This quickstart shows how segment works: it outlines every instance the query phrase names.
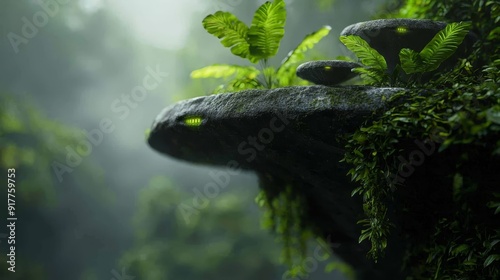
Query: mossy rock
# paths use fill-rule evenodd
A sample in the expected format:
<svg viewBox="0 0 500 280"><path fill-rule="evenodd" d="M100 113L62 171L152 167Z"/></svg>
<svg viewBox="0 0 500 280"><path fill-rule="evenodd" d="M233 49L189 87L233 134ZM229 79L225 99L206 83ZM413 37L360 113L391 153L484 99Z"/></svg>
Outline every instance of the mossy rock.
<svg viewBox="0 0 500 280"><path fill-rule="evenodd" d="M296 86L269 90L254 90L200 97L176 103L165 109L154 122L148 141L152 148L160 152L187 161L212 165L233 166L254 171L259 175L261 187L269 194L284 192L286 186L291 187L294 195L305 201L301 206L301 223L330 242L335 253L354 267L362 279L388 279L387 271L399 263L402 256L397 245L390 257L375 264L366 257L368 243L359 244L358 240L361 229L357 222L363 215L361 197L350 195L354 187L347 176L348 166L338 161L344 156L343 135L354 132L363 123L388 109L388 100L394 95L405 90L400 88L380 88L361 86L332 87L326 86ZM392 240L393 244L398 244L398 240Z"/></svg>

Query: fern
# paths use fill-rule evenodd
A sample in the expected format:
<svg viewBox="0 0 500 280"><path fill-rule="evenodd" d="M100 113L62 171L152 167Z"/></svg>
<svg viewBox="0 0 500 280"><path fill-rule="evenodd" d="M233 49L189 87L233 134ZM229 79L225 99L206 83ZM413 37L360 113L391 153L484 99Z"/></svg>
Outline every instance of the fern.
<svg viewBox="0 0 500 280"><path fill-rule="evenodd" d="M248 32L248 41L250 45L250 52L251 56L257 59L266 59L275 55L278 51L280 42L285 33L284 28L286 21L286 12L284 0L275 0L273 3L267 2L260 6L254 15L251 27Z"/></svg>
<svg viewBox="0 0 500 280"><path fill-rule="evenodd" d="M258 59L251 56L249 49L250 46L247 39L249 28L232 13L219 11L214 14L209 15L203 19L202 24L206 31L220 39L223 46L231 48L231 52L236 55L254 62L258 61Z"/></svg>
<svg viewBox="0 0 500 280"><path fill-rule="evenodd" d="M362 80L369 84L382 84L388 81L387 68L387 64L385 58L379 53L375 49L371 48L367 42L359 36L353 35L343 36L339 38L342 43L359 58L360 62L365 66L363 67L358 67L353 69L353 72L360 74Z"/></svg>
<svg viewBox="0 0 500 280"><path fill-rule="evenodd" d="M419 53L411 49L407 48L401 49L399 55L400 63L395 69L402 69L406 74L410 74L430 72L435 70L447 59L453 55L468 33L471 27L471 23L461 23L449 23L445 28L436 34L433 38ZM348 36L341 36L340 39L343 44L357 56L364 67L356 68L352 70L361 75L362 79L369 84L376 84L381 85L389 82L389 78L392 78L391 85L398 77L400 72L396 71L389 76L387 72L387 65L385 59L376 50L371 48L367 42L358 36L352 35Z"/></svg>
<svg viewBox="0 0 500 280"><path fill-rule="evenodd" d="M287 69L292 65L299 62L304 59L304 54L307 50L311 49L324 37L328 35L331 30L331 26L323 26L322 28L305 36L301 43L294 49L288 53L287 57L283 60L280 69Z"/></svg>
<svg viewBox="0 0 500 280"><path fill-rule="evenodd" d="M288 54L278 69L267 65L267 59L275 55L278 51L281 40L284 35L284 26L286 22L286 15L285 2L281 0L276 0L272 3L267 2L260 6L255 13L250 29L234 15L228 12L219 11L212 15L207 16L203 21L204 28L211 34L219 38L224 46L230 48L232 53L255 63L260 62L260 71L252 66L244 66L216 64L192 71L191 78L232 78L223 85L218 86L215 93L265 87L269 88L303 84L304 80L297 82L295 76L296 64L303 59L303 53L319 42L332 29L327 25L317 31L306 36L300 44Z"/></svg>
<svg viewBox="0 0 500 280"><path fill-rule="evenodd" d="M279 77L278 86L287 85L292 81L295 77L296 64L304 59L304 53L308 50L312 48L323 38L329 34L331 27L329 26L324 26L316 31L305 36L301 43L294 49L288 53L287 57L282 61L281 65L277 71L276 75Z"/></svg>
<svg viewBox="0 0 500 280"><path fill-rule="evenodd" d="M278 68L267 65L267 59L277 54L281 40L285 34L286 12L284 0L276 0L272 2L267 2L261 5L255 12L250 29L235 16L228 12L219 11L212 15L207 16L203 21L203 27L211 34L220 39L223 46L230 48L233 54L249 60L253 63L260 63L260 71L252 66L243 66L220 64L216 64L195 70L191 74L191 78L195 79L204 78L233 78L226 80L224 85L220 85L215 91L217 93L258 88L269 88L307 84L307 82L296 78L295 72L298 62L304 59L304 53L315 46L322 38L329 34L331 26L324 26L315 32L308 34L296 48L291 51Z"/></svg>
<svg viewBox="0 0 500 280"><path fill-rule="evenodd" d="M460 22L462 23L450 23L442 30L436 34L433 38L423 49L420 53L414 51L406 48L401 50L399 56L400 56L401 66L407 74L428 72L436 70L440 66L442 62L449 58L456 50L470 30L472 24L468 23Z"/></svg>
<svg viewBox="0 0 500 280"><path fill-rule="evenodd" d="M340 41L351 51L360 59L361 63L367 67L371 68L385 72L387 69L387 65L384 57L374 49L370 47L366 41L360 37L355 35L350 35L348 36L341 36Z"/></svg>
<svg viewBox="0 0 500 280"><path fill-rule="evenodd" d="M441 63L452 55L465 38L471 28L471 24L467 22L468 23L453 23L449 24L434 37L424 48L420 53L420 57L421 57L424 63L425 67L425 71L432 71L438 68Z"/></svg>

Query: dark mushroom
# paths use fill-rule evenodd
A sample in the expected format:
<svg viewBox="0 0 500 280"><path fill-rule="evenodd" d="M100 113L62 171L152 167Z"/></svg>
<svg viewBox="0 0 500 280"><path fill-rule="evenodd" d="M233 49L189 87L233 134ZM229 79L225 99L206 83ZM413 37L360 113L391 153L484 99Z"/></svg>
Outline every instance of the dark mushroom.
<svg viewBox="0 0 500 280"><path fill-rule="evenodd" d="M301 78L316 84L329 86L338 84L346 81L352 78L357 76L357 74L351 71L354 68L362 66L357 63L353 62L337 60L321 60L319 61L313 61L307 62L302 64L297 67L296 72L297 76Z"/></svg>

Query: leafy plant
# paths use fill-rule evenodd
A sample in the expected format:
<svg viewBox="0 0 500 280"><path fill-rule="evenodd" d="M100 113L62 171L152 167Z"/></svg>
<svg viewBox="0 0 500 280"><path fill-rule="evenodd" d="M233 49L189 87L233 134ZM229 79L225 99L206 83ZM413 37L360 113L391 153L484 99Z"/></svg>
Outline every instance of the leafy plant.
<svg viewBox="0 0 500 280"><path fill-rule="evenodd" d="M399 54L402 68L407 74L430 72L436 70L440 65L443 62L453 54L464 39L471 27L470 23L460 22L462 23L450 23L433 38L424 48L419 54L413 50L406 48L402 49Z"/></svg>
<svg viewBox="0 0 500 280"><path fill-rule="evenodd" d="M207 32L220 39L223 46L229 48L233 54L247 60L252 63L260 63L260 70L252 66L246 66L222 64L214 64L191 72L191 78L224 78L229 79L226 85L219 86L216 92L233 91L254 88L269 88L280 87L305 83L295 77L295 70L297 65L303 58L306 51L312 48L324 37L329 33L332 27L324 26L315 32L308 34L298 46L289 53L278 68L268 66L268 59L277 54L281 40L284 35L284 29L286 21L286 12L284 0L276 0L272 3L267 2L260 6L255 13L250 28L230 12L219 11L206 17L203 21L203 25Z"/></svg>
<svg viewBox="0 0 500 280"><path fill-rule="evenodd" d="M367 42L357 35L341 36L340 41L358 57L363 66L353 69L353 71L359 73L364 81L368 84L377 85L391 85L405 83L400 79L398 80L398 71L400 67L407 74L414 74L419 78L421 74L434 71L448 58L453 55L468 33L471 27L471 23L464 22L458 23L449 23L443 30L439 31L423 49L419 53L409 48L404 48L400 50L399 56L401 64L396 66L395 73L387 73L387 65L384 57L378 53L375 49L371 48ZM395 82L390 80L391 77L395 77ZM407 81L412 81L411 76Z"/></svg>
<svg viewBox="0 0 500 280"><path fill-rule="evenodd" d="M359 58L364 67L360 67L353 69L353 71L359 73L364 80L368 83L373 84L381 84L388 80L387 70L387 66L385 58L374 49L370 47L366 41L360 37L355 35L351 35L349 36L341 36L340 41Z"/></svg>

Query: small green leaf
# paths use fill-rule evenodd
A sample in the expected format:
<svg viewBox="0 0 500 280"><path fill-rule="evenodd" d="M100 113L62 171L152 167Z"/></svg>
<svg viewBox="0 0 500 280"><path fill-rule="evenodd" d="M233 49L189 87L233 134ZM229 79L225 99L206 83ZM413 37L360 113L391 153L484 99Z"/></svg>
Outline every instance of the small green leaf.
<svg viewBox="0 0 500 280"><path fill-rule="evenodd" d="M487 257L484 263L484 266L485 268L495 261L500 260L500 255L496 254L495 255L491 255Z"/></svg>
<svg viewBox="0 0 500 280"><path fill-rule="evenodd" d="M461 254L463 252L464 252L469 249L469 246L467 244L463 244L455 248L451 251L451 255L455 255L454 256Z"/></svg>

